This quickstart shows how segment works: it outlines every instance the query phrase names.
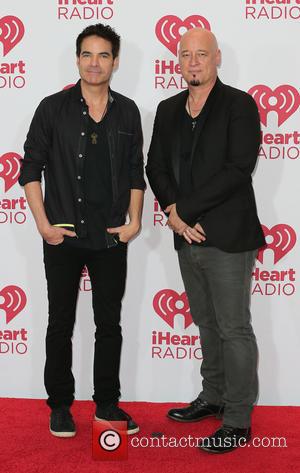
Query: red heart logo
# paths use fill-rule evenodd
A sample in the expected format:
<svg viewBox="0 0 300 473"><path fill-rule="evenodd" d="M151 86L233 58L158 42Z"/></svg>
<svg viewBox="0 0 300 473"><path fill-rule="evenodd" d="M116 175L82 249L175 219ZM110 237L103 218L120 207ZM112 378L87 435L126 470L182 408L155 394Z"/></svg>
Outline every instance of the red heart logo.
<svg viewBox="0 0 300 473"><path fill-rule="evenodd" d="M193 322L190 312L190 309L188 299L186 294L184 291L180 296L177 292L170 289L163 289L156 294L153 300L153 307L156 312L170 327L174 328L174 322L175 316L179 314L184 316L184 327L185 329L190 326Z"/></svg>
<svg viewBox="0 0 300 473"><path fill-rule="evenodd" d="M0 163L2 166L2 170L0 170L0 176L4 181L4 191L7 192L17 181L20 173L20 169L21 163L20 165L21 156L16 153L12 152L8 152L0 157Z"/></svg>
<svg viewBox="0 0 300 473"><path fill-rule="evenodd" d="M259 250L257 258L260 263L263 263L265 249L271 249L274 253L274 265L280 260L288 253L290 252L295 245L297 238L296 234L293 228L286 224L278 224L270 229L262 224L262 227L265 237L269 236L273 236L273 241L261 249Z"/></svg>
<svg viewBox="0 0 300 473"><path fill-rule="evenodd" d="M6 16L0 19L0 41L3 45L3 55L6 56L22 39L24 35L25 29L23 24L21 20L14 16Z"/></svg>
<svg viewBox="0 0 300 473"><path fill-rule="evenodd" d="M281 126L290 116L296 112L300 104L300 96L298 90L294 87L290 85L282 85L273 90L267 86L263 85L256 85L247 92L253 97L257 104L260 114L261 123L265 126L267 126L267 116L269 112L274 111L277 113L278 119L278 126Z"/></svg>
<svg viewBox="0 0 300 473"><path fill-rule="evenodd" d="M183 33L180 33L180 29L184 28L187 30L194 28L199 27L210 30L210 25L208 21L203 17L198 15L193 15L188 17L184 20L182 20L178 17L174 15L167 15L162 18L157 22L155 30L156 35L159 41L165 46L177 57L177 50L178 44Z"/></svg>
<svg viewBox="0 0 300 473"><path fill-rule="evenodd" d="M26 304L27 300L25 292L19 287L14 285L4 287L0 293L0 296L4 297L4 302L0 305L0 309L4 310L6 314L6 322L7 324L17 316L24 308Z"/></svg>

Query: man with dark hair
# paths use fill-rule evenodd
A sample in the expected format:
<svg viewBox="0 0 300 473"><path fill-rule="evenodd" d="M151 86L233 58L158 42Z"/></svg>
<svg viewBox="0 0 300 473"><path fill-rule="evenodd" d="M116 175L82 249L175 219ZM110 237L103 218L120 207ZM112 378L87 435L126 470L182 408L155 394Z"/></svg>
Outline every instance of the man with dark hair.
<svg viewBox="0 0 300 473"><path fill-rule="evenodd" d="M76 54L79 58L81 51L82 43L84 39L90 36L96 36L105 40L111 43L112 54L113 60L119 56L120 44L120 36L108 25L104 25L100 23L99 24L91 25L85 28L78 36L76 42Z"/></svg>
<svg viewBox="0 0 300 473"><path fill-rule="evenodd" d="M74 379L72 373L72 339L79 283L83 268L87 266L91 280L94 316L96 326L94 360L94 400L96 404L95 420L127 421L127 433L134 433L140 430L132 418L117 405L120 395L119 370L122 337L120 323L121 302L125 288L127 252L127 244L140 230L144 190L141 122L138 109L133 101L110 89L109 84L113 71L118 65L120 38L111 27L98 24L86 28L77 38L77 63L80 79L75 86L45 98L38 107L33 118L24 147L25 151L19 182L25 187L25 193L39 232L43 238L44 258L49 304L49 320L46 338L45 386L48 394L47 403L51 409L50 422L50 432L57 437L73 437L76 432L70 409L74 399ZM41 187L41 175L43 171L45 180L45 195L44 202ZM126 224L127 212L130 220Z"/></svg>
<svg viewBox="0 0 300 473"><path fill-rule="evenodd" d="M196 28L190 30L183 35L180 42L179 57L181 72L188 85L188 90L159 103L155 120L147 167L147 174L152 188L162 207L168 215L168 225L174 232L175 245L178 255L181 273L189 301L193 320L200 330L203 357L201 372L203 380L201 393L189 406L170 410L167 417L179 422L195 422L211 416L223 417L223 425L201 445L202 449L215 453L228 452L251 438L251 411L258 395L257 372L257 345L251 324L250 303L250 289L252 270L258 248L266 244L257 213L251 175L255 167L260 141L260 122L257 107L252 97L244 92L222 83L216 74L221 61L221 55L215 36L207 30Z"/></svg>

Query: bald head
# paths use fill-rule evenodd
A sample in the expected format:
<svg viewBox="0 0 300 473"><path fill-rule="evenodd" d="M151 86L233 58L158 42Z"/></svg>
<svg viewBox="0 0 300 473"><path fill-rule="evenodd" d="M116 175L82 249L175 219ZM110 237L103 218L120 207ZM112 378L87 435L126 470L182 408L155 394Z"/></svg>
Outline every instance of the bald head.
<svg viewBox="0 0 300 473"><path fill-rule="evenodd" d="M182 50L185 46L190 44L191 42L195 43L196 42L200 43L205 46L212 51L217 52L219 49L217 40L215 36L211 31L201 28L194 28L189 30L185 33L181 37L179 50Z"/></svg>
<svg viewBox="0 0 300 473"><path fill-rule="evenodd" d="M214 34L208 30L201 28L194 28L187 31L181 38L179 48L179 60L182 74L184 78L190 86L195 87L215 82L217 75L217 68L220 64L221 56L217 40Z"/></svg>

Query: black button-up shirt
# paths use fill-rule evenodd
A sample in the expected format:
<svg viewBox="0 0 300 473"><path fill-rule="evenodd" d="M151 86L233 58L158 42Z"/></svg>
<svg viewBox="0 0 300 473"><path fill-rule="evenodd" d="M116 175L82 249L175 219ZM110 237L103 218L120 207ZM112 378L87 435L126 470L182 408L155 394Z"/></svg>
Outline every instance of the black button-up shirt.
<svg viewBox="0 0 300 473"><path fill-rule="evenodd" d="M45 181L45 210L50 223L57 226L74 229L79 238L87 237L86 190L84 164L87 149L88 113L88 107L81 93L80 81L73 87L45 98L38 107L33 118L24 147L25 153L21 168L19 182L22 186L33 181L40 181L43 170ZM110 90L110 102L115 102L106 118L107 136L111 169L112 201L111 211L107 223L110 228L124 224L130 200L130 189L145 189L143 173L142 136L140 116L137 106L131 99ZM112 235L107 234L109 238L107 246L116 245Z"/></svg>
<svg viewBox="0 0 300 473"><path fill-rule="evenodd" d="M112 201L112 184L111 169L106 125L108 113L111 113L112 102L108 107L107 112L102 120L97 123L89 116L89 121L87 133L87 142L84 175L86 202L85 201L86 213L87 238L74 238L65 236L65 242L74 247L85 248L97 250L106 248L108 245L107 221L111 211Z"/></svg>

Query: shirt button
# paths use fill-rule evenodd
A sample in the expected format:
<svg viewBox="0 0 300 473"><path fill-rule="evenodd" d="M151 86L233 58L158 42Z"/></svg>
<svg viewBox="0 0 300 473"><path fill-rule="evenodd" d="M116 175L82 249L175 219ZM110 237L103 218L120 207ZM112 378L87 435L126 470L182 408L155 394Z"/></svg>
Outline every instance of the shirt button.
<svg viewBox="0 0 300 473"><path fill-rule="evenodd" d="M83 102L83 98L81 98L80 101Z"/></svg>
<svg viewBox="0 0 300 473"><path fill-rule="evenodd" d="M77 179L80 180L81 178L80 174L78 177L77 175Z"/></svg>
<svg viewBox="0 0 300 473"><path fill-rule="evenodd" d="M80 159L81 158L84 156L81 154L78 155Z"/></svg>
<svg viewBox="0 0 300 473"><path fill-rule="evenodd" d="M81 136L84 136L85 134L85 132L81 132Z"/></svg>
<svg viewBox="0 0 300 473"><path fill-rule="evenodd" d="M81 224L84 224L86 222L83 220L81 220Z"/></svg>
<svg viewBox="0 0 300 473"><path fill-rule="evenodd" d="M88 113L85 111L83 111L83 115L86 115Z"/></svg>
<svg viewBox="0 0 300 473"><path fill-rule="evenodd" d="M82 202L82 199L80 198L78 198L78 202Z"/></svg>

